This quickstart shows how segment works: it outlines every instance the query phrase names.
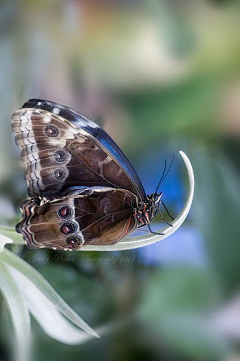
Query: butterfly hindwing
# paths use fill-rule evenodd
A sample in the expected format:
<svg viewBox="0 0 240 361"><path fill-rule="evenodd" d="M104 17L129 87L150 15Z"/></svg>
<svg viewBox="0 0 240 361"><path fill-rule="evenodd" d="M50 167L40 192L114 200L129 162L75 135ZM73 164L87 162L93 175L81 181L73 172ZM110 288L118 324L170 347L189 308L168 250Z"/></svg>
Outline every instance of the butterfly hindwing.
<svg viewBox="0 0 240 361"><path fill-rule="evenodd" d="M43 204L38 205L31 199L25 202L22 208L23 216L21 221L16 228L23 236L27 244L31 248L52 248L69 250L79 248L83 245L92 244L111 244L117 242L133 231L136 226L136 220L133 215L132 210L137 204L137 200L135 195L128 191L120 189L96 187L86 188L82 187L67 191L64 197L57 200L44 202Z"/></svg>

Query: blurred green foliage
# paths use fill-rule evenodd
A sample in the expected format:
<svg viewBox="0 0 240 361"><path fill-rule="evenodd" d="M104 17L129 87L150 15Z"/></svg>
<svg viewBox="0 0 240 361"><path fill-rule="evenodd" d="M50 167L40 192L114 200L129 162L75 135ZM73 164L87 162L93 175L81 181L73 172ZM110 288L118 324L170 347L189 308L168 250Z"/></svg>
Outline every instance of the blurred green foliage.
<svg viewBox="0 0 240 361"><path fill-rule="evenodd" d="M51 283L69 304L93 326L117 320L122 322L100 340L95 340L78 347L65 346L51 340L35 324L35 361L46 359L75 360L82 358L90 360L112 360L215 361L227 361L240 354L239 333L229 335L226 328L233 323L231 318L218 329L214 328L216 315L238 294L240 286L239 216L240 212L239 166L240 112L240 29L238 1L197 0L165 1L77 1L0 1L0 87L1 91L0 176L0 218L6 211L2 198L17 209L20 201L26 197L26 188L19 162L19 153L14 144L10 129L10 118L13 111L29 98L38 97L56 101L74 108L101 124L139 167L147 152L154 153L160 144L167 151L181 148L186 151L193 163L196 179L196 194L189 222L202 236L206 259L203 266L180 264L158 265L144 264L137 252L117 254L117 263L105 262L112 254L86 254L90 258L83 260L84 253L73 255L74 260L54 262L55 253L41 250L35 252L19 248L18 253L31 263L35 255L38 259L33 264ZM5 306L1 303L0 326L7 324ZM16 213L9 211L8 224L16 220ZM120 262L122 255L134 257L132 262ZM184 183L184 175L179 172L178 176ZM44 255L50 259L45 265ZM238 320L239 314L232 317ZM169 246L169 253L174 252Z"/></svg>

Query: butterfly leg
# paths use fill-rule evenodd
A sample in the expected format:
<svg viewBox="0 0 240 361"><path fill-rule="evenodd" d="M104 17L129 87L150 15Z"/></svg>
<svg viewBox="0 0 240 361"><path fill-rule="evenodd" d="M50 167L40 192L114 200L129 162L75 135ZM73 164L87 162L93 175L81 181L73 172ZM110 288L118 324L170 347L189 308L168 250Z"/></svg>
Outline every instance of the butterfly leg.
<svg viewBox="0 0 240 361"><path fill-rule="evenodd" d="M164 235L164 233L156 232L152 231L151 227L148 223L147 227L148 226L150 233L157 235Z"/></svg>
<svg viewBox="0 0 240 361"><path fill-rule="evenodd" d="M160 210L160 207L158 207L158 211L160 215L161 219L163 219L164 222L170 226L173 227L173 225L166 220L162 214ZM161 200L160 203L163 203ZM173 219L172 216L171 218Z"/></svg>
<svg viewBox="0 0 240 361"><path fill-rule="evenodd" d="M169 212L166 206L162 200L160 200L161 205L162 204L168 215L173 221L174 219Z"/></svg>

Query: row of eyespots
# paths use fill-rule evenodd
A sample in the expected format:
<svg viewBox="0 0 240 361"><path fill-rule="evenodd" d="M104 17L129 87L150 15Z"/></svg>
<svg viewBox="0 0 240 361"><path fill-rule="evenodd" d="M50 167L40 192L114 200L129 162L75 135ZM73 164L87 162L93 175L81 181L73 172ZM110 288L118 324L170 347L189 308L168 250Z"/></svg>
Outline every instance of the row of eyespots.
<svg viewBox="0 0 240 361"><path fill-rule="evenodd" d="M66 151L61 149L56 151L55 150L54 157L57 163L61 163L63 164L68 162L71 158L71 157L70 153ZM62 168L56 168L54 171L54 176L56 180L61 181L65 181L68 176L68 171L66 167Z"/></svg>
<svg viewBox="0 0 240 361"><path fill-rule="evenodd" d="M63 149L61 149L56 151L55 151L53 156L54 156L55 161L60 164L63 164L69 160L70 156L69 152ZM50 124L46 126L45 125L44 132L48 137L57 137L59 133L59 132L58 128L51 124ZM63 180L66 178L66 174L67 175L65 170L61 168L59 168L54 171L54 177L59 181Z"/></svg>
<svg viewBox="0 0 240 361"><path fill-rule="evenodd" d="M69 159L70 155L67 151L61 149L56 151L55 150L54 157L55 161L58 163L62 164L66 162ZM59 181L64 180L67 176L67 171L63 168L58 168L54 170L54 177Z"/></svg>
<svg viewBox="0 0 240 361"><path fill-rule="evenodd" d="M69 235L73 234L77 231L77 227L75 223L71 221L68 221L63 223L60 227L60 232L65 235ZM68 205L64 205L59 209L57 213L60 218L65 220L68 219L72 218L74 213L73 209L69 206ZM74 248L75 247L79 246L84 243L84 240L74 234L66 239L66 243Z"/></svg>

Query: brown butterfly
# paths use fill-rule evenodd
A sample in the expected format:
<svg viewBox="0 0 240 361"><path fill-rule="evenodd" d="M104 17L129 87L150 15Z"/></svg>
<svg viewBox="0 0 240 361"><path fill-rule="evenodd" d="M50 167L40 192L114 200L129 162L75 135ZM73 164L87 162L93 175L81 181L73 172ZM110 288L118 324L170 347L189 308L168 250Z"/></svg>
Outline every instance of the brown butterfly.
<svg viewBox="0 0 240 361"><path fill-rule="evenodd" d="M126 157L108 134L95 123L81 115L73 109L45 100L31 99L12 115L12 129L15 135L16 142L21 150L21 157L26 166L26 177L30 199L25 202L22 207L22 219L17 226L17 231L23 235L27 245L31 248L48 248L69 250L76 249L87 244L111 244L119 241L131 233L138 227L149 224L159 210L162 193L155 192L147 197L140 180L134 169Z"/></svg>

